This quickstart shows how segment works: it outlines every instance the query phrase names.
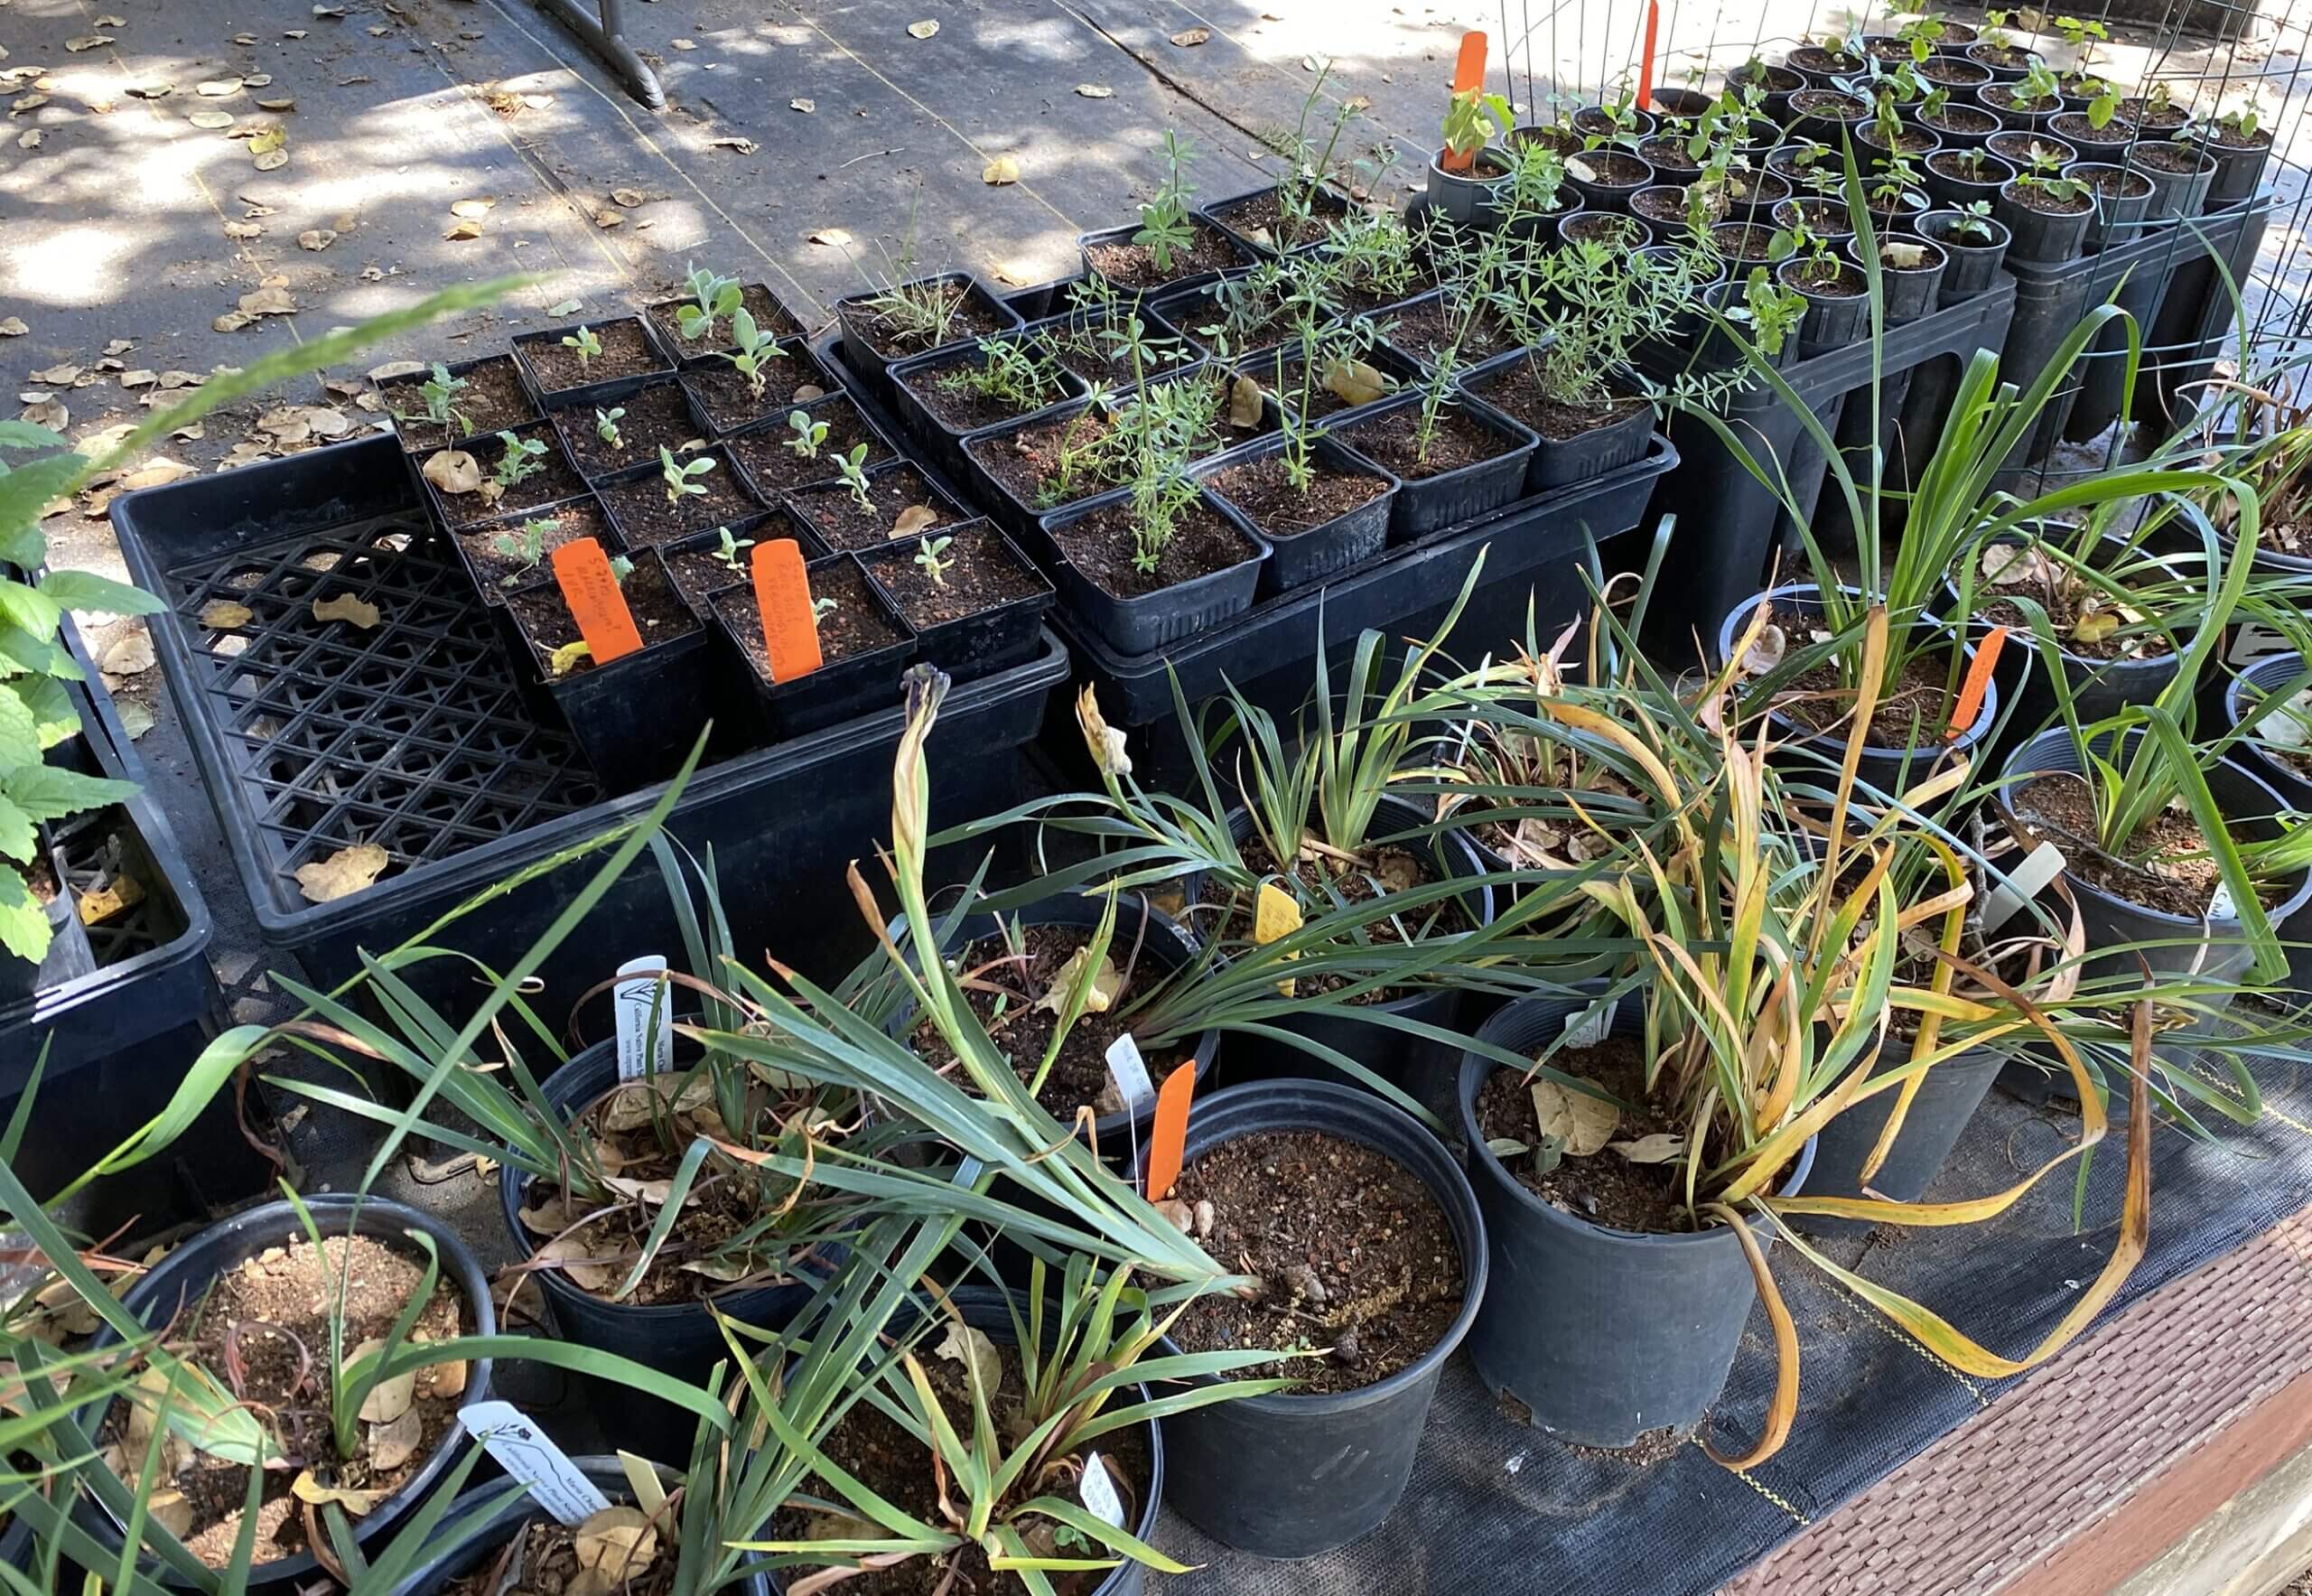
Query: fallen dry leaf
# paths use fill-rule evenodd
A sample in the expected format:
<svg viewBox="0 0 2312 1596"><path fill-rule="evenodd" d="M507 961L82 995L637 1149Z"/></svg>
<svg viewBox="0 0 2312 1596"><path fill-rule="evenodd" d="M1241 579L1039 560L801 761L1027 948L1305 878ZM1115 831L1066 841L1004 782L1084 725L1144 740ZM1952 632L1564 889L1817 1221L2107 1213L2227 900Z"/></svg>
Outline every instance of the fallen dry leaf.
<svg viewBox="0 0 2312 1596"><path fill-rule="evenodd" d="M79 918L83 926L101 925L112 920L144 901L145 894L143 885L133 876L122 874L102 888L79 894L76 906Z"/></svg>
<svg viewBox="0 0 2312 1596"><path fill-rule="evenodd" d="M141 624L124 630L107 649L99 659L99 668L106 675L120 677L138 675L153 668L155 658L150 636Z"/></svg>
<svg viewBox="0 0 2312 1596"><path fill-rule="evenodd" d="M625 209L635 209L647 202L647 195L640 191L631 188L618 188L611 190L610 197L615 204Z"/></svg>
<svg viewBox="0 0 2312 1596"><path fill-rule="evenodd" d="M686 38L676 37L669 42L669 48L680 51L694 51L697 47L695 41Z"/></svg>
<svg viewBox="0 0 2312 1596"><path fill-rule="evenodd" d="M0 336L24 336L28 331L28 328L22 319L16 316L12 315L0 320Z"/></svg>
<svg viewBox="0 0 2312 1596"><path fill-rule="evenodd" d="M283 113L294 111L296 105L294 96L261 99L256 102L260 109L269 112Z"/></svg>
<svg viewBox="0 0 2312 1596"><path fill-rule="evenodd" d="M1199 27L1184 30L1170 35L1170 42L1176 46L1186 48L1199 46L1208 41L1212 35L1211 29Z"/></svg>
<svg viewBox="0 0 2312 1596"><path fill-rule="evenodd" d="M710 142L712 147L731 148L742 154L753 154L759 148L755 141L742 136L726 135L713 138Z"/></svg>
<svg viewBox="0 0 2312 1596"><path fill-rule="evenodd" d="M423 1414L412 1405L390 1423L372 1426L368 1433L368 1464L371 1468L382 1471L398 1469L414 1455L423 1438Z"/></svg>
<svg viewBox="0 0 2312 1596"><path fill-rule="evenodd" d="M25 407L20 414L20 419L35 425L43 426L54 431L61 431L69 425L70 415L69 408L59 399L49 394L19 396L25 400Z"/></svg>
<svg viewBox="0 0 2312 1596"><path fill-rule="evenodd" d="M69 51L76 53L104 47L116 42L111 35L96 33L76 36L66 41L64 48Z"/></svg>
<svg viewBox="0 0 2312 1596"><path fill-rule="evenodd" d="M896 538L909 537L938 524L939 518L937 511L925 505L910 505L901 509L893 523L892 537Z"/></svg>
<svg viewBox="0 0 2312 1596"><path fill-rule="evenodd" d="M571 1544L580 1566L580 1573L565 1589L565 1596L603 1596L628 1584L629 1578L649 1568L657 1555L657 1535L648 1516L637 1507L624 1504L609 1507L589 1516L576 1529Z"/></svg>
<svg viewBox="0 0 2312 1596"><path fill-rule="evenodd" d="M173 83L162 82L158 83L132 86L125 90L131 97L144 99L157 99L165 98L174 92Z"/></svg>
<svg viewBox="0 0 2312 1596"><path fill-rule="evenodd" d="M941 24L935 19L927 19L910 23L906 30L910 36L918 40L928 40L938 33Z"/></svg>
<svg viewBox="0 0 2312 1596"><path fill-rule="evenodd" d="M125 490L133 490L162 485L199 474L195 467L165 456L160 456L147 461L121 479L120 487Z"/></svg>
<svg viewBox="0 0 2312 1596"><path fill-rule="evenodd" d="M155 720L153 711L144 704L133 698L118 698L116 705L117 715L123 730L132 742L139 740L153 729Z"/></svg>
<svg viewBox="0 0 2312 1596"><path fill-rule="evenodd" d="M1014 156L1005 154L998 157L983 170L983 182L993 187L1015 183L1020 178L1020 164Z"/></svg>
<svg viewBox="0 0 2312 1596"><path fill-rule="evenodd" d="M1530 1092L1543 1134L1563 1141L1566 1154L1589 1157L1608 1145L1619 1121L1619 1109L1612 1103L1543 1078L1531 1082Z"/></svg>
<svg viewBox="0 0 2312 1596"><path fill-rule="evenodd" d="M537 1249L531 1257L534 1263L558 1267L572 1283L585 1292L605 1293L617 1283L618 1275L610 1266L587 1262L594 1249L579 1237L564 1236Z"/></svg>
<svg viewBox="0 0 2312 1596"><path fill-rule="evenodd" d="M482 479L480 465L471 453L461 450L442 450L429 456L421 468L421 474L438 490L446 494L460 495L478 491Z"/></svg>
<svg viewBox="0 0 2312 1596"><path fill-rule="evenodd" d="M303 897L315 903L331 902L363 890L374 883L390 862L386 850L374 843L361 843L341 849L322 860L297 867L294 873Z"/></svg>
<svg viewBox="0 0 2312 1596"><path fill-rule="evenodd" d="M454 201L450 208L452 215L462 218L480 218L487 215L496 203L495 199L477 198L468 198Z"/></svg>
<svg viewBox="0 0 2312 1596"><path fill-rule="evenodd" d="M596 209L592 214L592 219L598 228L606 230L624 226L625 217L618 210L605 207Z"/></svg>
<svg viewBox="0 0 2312 1596"><path fill-rule="evenodd" d="M808 114L816 111L816 100L808 98L797 97L789 99L790 108L798 112Z"/></svg>
<svg viewBox="0 0 2312 1596"><path fill-rule="evenodd" d="M360 1490L323 1486L309 1469L300 1472L293 1482L293 1495L299 1500L316 1507L336 1503L351 1517L359 1517L370 1512L394 1493L388 1489Z"/></svg>
<svg viewBox="0 0 2312 1596"><path fill-rule="evenodd" d="M1263 393L1258 382L1249 376L1239 375L1232 381L1227 421L1230 425L1240 428L1250 428L1260 424L1263 414Z"/></svg>
<svg viewBox="0 0 2312 1596"><path fill-rule="evenodd" d="M262 236L265 230L261 225L254 222L228 219L223 225L224 231L228 238L244 240Z"/></svg>
<svg viewBox="0 0 2312 1596"><path fill-rule="evenodd" d="M1684 1150L1684 1137L1670 1133L1653 1133L1634 1140L1608 1142L1608 1150L1617 1153L1631 1163L1650 1164L1667 1162L1683 1156Z"/></svg>
<svg viewBox="0 0 2312 1596"><path fill-rule="evenodd" d="M815 244L835 247L846 247L852 243L852 236L845 229L839 228L828 228L816 230L808 235L808 241Z"/></svg>
<svg viewBox="0 0 2312 1596"><path fill-rule="evenodd" d="M310 609L315 621L342 621L363 630L375 629L381 618L378 607L350 593L340 593L329 599L313 601Z"/></svg>
<svg viewBox="0 0 2312 1596"><path fill-rule="evenodd" d="M190 113L187 119L191 125L200 128L212 130L230 127L236 119L233 114L226 111L209 109L200 109Z"/></svg>
<svg viewBox="0 0 2312 1596"><path fill-rule="evenodd" d="M1076 85L1075 93L1081 97L1095 99L1103 99L1113 97L1114 91L1111 86L1091 83Z"/></svg>
<svg viewBox="0 0 2312 1596"><path fill-rule="evenodd" d="M240 296L237 306L243 313L253 316L295 313L299 308L293 294L286 289L277 286L265 286Z"/></svg>
<svg viewBox="0 0 2312 1596"><path fill-rule="evenodd" d="M232 601L215 600L203 606L198 616L200 625L213 630L229 630L247 625L253 618L253 611L247 606Z"/></svg>
<svg viewBox="0 0 2312 1596"><path fill-rule="evenodd" d="M27 128L18 135L17 144L19 148L28 150L39 148L44 141L45 135L40 128Z"/></svg>
<svg viewBox="0 0 2312 1596"><path fill-rule="evenodd" d="M228 98L239 92L243 86L243 79L238 76L200 81L196 88L196 93L206 98Z"/></svg>
<svg viewBox="0 0 2312 1596"><path fill-rule="evenodd" d="M975 1327L951 1321L936 1351L937 1356L955 1360L977 1372L983 1391L992 1397L1001 1388L1002 1371L1002 1355L989 1336Z"/></svg>
<svg viewBox="0 0 2312 1596"><path fill-rule="evenodd" d="M443 230L442 237L446 240L456 241L469 240L480 238L483 233L482 220L473 217L461 217L453 219L449 227Z"/></svg>
<svg viewBox="0 0 2312 1596"><path fill-rule="evenodd" d="M30 373L30 380L38 383L61 386L72 384L81 374L83 369L76 364L63 363Z"/></svg>
<svg viewBox="0 0 2312 1596"><path fill-rule="evenodd" d="M339 236L335 230L327 229L314 229L301 232L296 238L299 246L305 250L317 252L325 249L335 241Z"/></svg>

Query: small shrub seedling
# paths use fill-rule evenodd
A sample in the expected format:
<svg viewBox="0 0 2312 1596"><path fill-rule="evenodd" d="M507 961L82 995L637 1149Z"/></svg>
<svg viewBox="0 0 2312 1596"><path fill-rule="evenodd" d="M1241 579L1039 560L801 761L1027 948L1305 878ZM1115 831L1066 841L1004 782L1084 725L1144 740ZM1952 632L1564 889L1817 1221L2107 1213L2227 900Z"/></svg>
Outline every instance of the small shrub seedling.
<svg viewBox="0 0 2312 1596"><path fill-rule="evenodd" d="M1780 355L1785 340L1805 313L1806 302L1803 295L1776 285L1766 267L1754 267L1746 281L1742 303L1728 305L1724 313L1728 320L1747 324L1757 345L1769 359Z"/></svg>
<svg viewBox="0 0 2312 1596"><path fill-rule="evenodd" d="M1990 216L1990 205L1989 201L1976 201L1953 207L1962 218L1953 229L1958 242L1988 246L1996 241L1997 232Z"/></svg>
<svg viewBox="0 0 2312 1596"><path fill-rule="evenodd" d="M1061 368L1049 346L1039 341L987 336L976 341L979 361L942 374L935 380L939 390L953 395L969 394L1021 413L1038 408L1064 389Z"/></svg>
<svg viewBox="0 0 2312 1596"><path fill-rule="evenodd" d="M581 326L572 334L564 335L560 341L561 346L574 350L580 361L582 372L587 369L592 359L601 355L602 346L597 334L589 326Z"/></svg>
<svg viewBox="0 0 2312 1596"><path fill-rule="evenodd" d="M501 490L509 490L544 469L546 445L543 440L520 438L510 431L499 433L498 437L505 448L493 480Z"/></svg>
<svg viewBox="0 0 2312 1596"><path fill-rule="evenodd" d="M663 480L667 485L667 494L669 503L678 505L685 495L704 496L707 491L705 485L694 480L713 470L715 462L712 457L704 456L685 462L676 460L671 449L663 445L659 449Z"/></svg>
<svg viewBox="0 0 2312 1596"><path fill-rule="evenodd" d="M1147 248L1158 271L1170 272L1177 257L1193 247L1194 237L1188 211L1189 197L1196 191L1187 179L1187 170L1196 158L1195 147L1167 128L1162 147L1168 169L1164 183L1153 200L1139 207L1142 225L1131 241Z"/></svg>
<svg viewBox="0 0 2312 1596"><path fill-rule="evenodd" d="M692 298L676 310L678 333L686 341L711 340L718 321L735 316L741 309L744 291L737 279L722 276L706 268L689 267L685 282Z"/></svg>
<svg viewBox="0 0 2312 1596"><path fill-rule="evenodd" d="M741 570L741 552L754 546L756 540L736 538L728 527L716 527L720 546L713 552L713 557L734 572Z"/></svg>
<svg viewBox="0 0 2312 1596"><path fill-rule="evenodd" d="M919 541L918 549L913 559L935 584L944 588L946 584L946 572L956 563L953 558L942 557L954 540L951 535L936 538L926 537Z"/></svg>
<svg viewBox="0 0 2312 1596"><path fill-rule="evenodd" d="M595 429L599 438L614 450L623 450L624 441L618 424L627 413L623 406L606 410L596 408L595 413Z"/></svg>
<svg viewBox="0 0 2312 1596"><path fill-rule="evenodd" d="M790 412L787 421L790 435L783 441L783 445L803 459L817 459L819 446L824 443L828 434L829 424L813 418L799 407Z"/></svg>
<svg viewBox="0 0 2312 1596"><path fill-rule="evenodd" d="M418 387L423 405L422 419L445 428L455 423L462 435L471 435L473 430L471 423L456 406L457 398L471 386L467 379L452 376L444 363L437 361L432 364L428 377ZM418 419L403 415L400 419Z"/></svg>
<svg viewBox="0 0 2312 1596"><path fill-rule="evenodd" d="M751 396L759 401L765 396L769 365L780 357L781 350L775 337L757 324L751 314L741 306L732 313L732 337L735 350L722 354L746 380Z"/></svg>
<svg viewBox="0 0 2312 1596"><path fill-rule="evenodd" d="M1278 238L1271 241L1290 248L1319 223L1315 199L1333 168L1334 154L1346 129L1362 114L1354 97L1341 100L1330 118L1329 131L1320 146L1310 131L1310 123L1333 65L1328 60L1319 68L1293 129L1261 135L1263 144L1288 162L1288 169L1275 191L1279 215Z"/></svg>
<svg viewBox="0 0 2312 1596"><path fill-rule="evenodd" d="M872 514L874 509L864 468L869 445L862 443L855 445L847 454L837 456L836 466L839 479L861 509Z"/></svg>
<svg viewBox="0 0 2312 1596"><path fill-rule="evenodd" d="M545 556L545 538L561 528L557 518L536 518L524 520L517 531L499 533L491 540L491 552L517 562L519 568L500 578L499 586L509 589L517 586L540 565Z"/></svg>

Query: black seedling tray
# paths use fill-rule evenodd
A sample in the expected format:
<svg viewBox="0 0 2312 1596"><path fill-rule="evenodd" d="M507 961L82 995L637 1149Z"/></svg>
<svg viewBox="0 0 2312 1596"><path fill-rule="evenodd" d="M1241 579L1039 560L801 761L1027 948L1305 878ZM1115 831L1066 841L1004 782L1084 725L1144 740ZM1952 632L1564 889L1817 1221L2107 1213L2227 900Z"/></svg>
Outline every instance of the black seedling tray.
<svg viewBox="0 0 2312 1596"><path fill-rule="evenodd" d="M112 519L134 577L170 606L152 625L156 649L265 941L326 985L359 971L359 950L387 951L512 873L648 810L664 787L605 798L603 784L566 736L537 725L493 621L412 490L394 439L379 436L120 497ZM694 775L670 829L701 860L713 849L740 947L784 948L816 974L837 971L865 933L843 882L843 865L888 824L890 759L902 723L895 689L890 708L793 741L719 760ZM1008 752L1034 734L1047 694L1066 676L1064 654L1049 638L1037 658L953 690L934 736L936 814L955 819L1013 801L1017 762ZM574 935L545 968L545 1003L568 1003L639 951L681 952L657 871L646 858L604 898L595 916L618 935ZM505 895L437 939L500 969L542 932L574 888L575 877L538 878ZM294 872L360 841L383 845L390 863L374 885L328 904L305 900ZM450 1011L469 1009L482 988L437 960L419 969L420 990ZM311 604L342 590L378 605L378 625L313 621ZM201 626L200 611L219 598L250 608L249 625L224 634Z"/></svg>

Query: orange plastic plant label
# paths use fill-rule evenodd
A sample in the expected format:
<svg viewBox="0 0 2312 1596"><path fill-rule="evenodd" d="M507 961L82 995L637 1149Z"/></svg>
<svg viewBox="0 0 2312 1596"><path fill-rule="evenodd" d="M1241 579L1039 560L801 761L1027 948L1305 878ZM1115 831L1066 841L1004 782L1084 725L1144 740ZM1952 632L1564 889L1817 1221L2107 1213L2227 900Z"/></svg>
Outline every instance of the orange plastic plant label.
<svg viewBox="0 0 2312 1596"><path fill-rule="evenodd" d="M1458 95L1480 89L1483 83L1487 49L1487 36L1481 30L1465 33L1460 42L1452 86L1453 94ZM1447 171L1465 171L1470 168L1475 154L1462 154L1447 146L1442 153L1442 163Z"/></svg>
<svg viewBox="0 0 2312 1596"><path fill-rule="evenodd" d="M819 668L824 662L817 634L813 600L799 546L794 538L759 542L751 557L751 570L771 681L787 683Z"/></svg>
<svg viewBox="0 0 2312 1596"><path fill-rule="evenodd" d="M642 649L642 639L601 546L589 537L564 542L551 553L553 572L566 604L588 648L589 658L599 666Z"/></svg>
<svg viewBox="0 0 2312 1596"><path fill-rule="evenodd" d="M1955 741L1974 724L2008 632L2004 626L1993 626L1977 650L1962 684L1956 707L1944 733L1945 740Z"/></svg>
<svg viewBox="0 0 2312 1596"><path fill-rule="evenodd" d="M1174 1069L1159 1089L1148 1154L1146 1195L1153 1201L1169 1197L1177 1181L1182 1164L1186 1129L1195 1087L1195 1067L1191 1061Z"/></svg>

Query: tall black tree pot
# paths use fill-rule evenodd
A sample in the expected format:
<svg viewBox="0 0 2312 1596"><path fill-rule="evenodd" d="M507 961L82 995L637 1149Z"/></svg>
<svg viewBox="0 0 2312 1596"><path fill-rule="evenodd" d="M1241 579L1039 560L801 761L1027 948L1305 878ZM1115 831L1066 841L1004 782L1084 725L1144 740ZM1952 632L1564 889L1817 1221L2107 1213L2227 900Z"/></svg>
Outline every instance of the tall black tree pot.
<svg viewBox="0 0 2312 1596"><path fill-rule="evenodd" d="M1927 1190L2002 1069L2003 1054L1979 1048L1934 1064L1927 1069L1886 1159L1869 1181L1869 1194L1902 1202L1916 1201ZM1900 1092L1889 1087L1840 1112L1817 1134L1813 1168L1807 1178L1807 1196L1834 1198L1864 1196L1861 1170L1877 1145ZM1871 1228L1868 1221L1795 1215L1789 1221L1801 1229L1819 1235L1860 1235ZM1873 1077L1902 1067L1909 1060L1908 1042L1890 1037Z"/></svg>
<svg viewBox="0 0 2312 1596"><path fill-rule="evenodd" d="M1369 1095L1328 1081L1283 1080L1229 1088L1204 1101L1193 1112L1184 1147L1187 1162L1237 1137L1268 1132L1313 1131L1342 1137L1378 1151L1416 1175L1442 1210L1454 1235L1465 1276L1462 1309L1437 1344L1403 1370L1368 1386L1336 1394L1259 1395L1178 1414L1161 1423L1170 1464L1170 1505L1205 1533L1237 1550L1276 1559L1309 1558L1358 1538L1387 1517L1405 1489L1431 1398L1445 1364L1479 1314L1487 1283L1487 1250L1478 1203L1466 1177L1442 1145L1413 1120Z"/></svg>
<svg viewBox="0 0 2312 1596"><path fill-rule="evenodd" d="M2223 720L2227 730L2237 726L2266 693L2281 691L2306 668L2303 655L2290 651L2260 658L2225 685ZM2273 723L2268 715L2245 740L2234 745L2231 757L2265 782L2298 814L2312 814L2312 778L2259 743L2261 732ZM2276 922L2290 970L2284 989L2298 1001L2312 996L2312 907L2307 907L2284 923Z"/></svg>

